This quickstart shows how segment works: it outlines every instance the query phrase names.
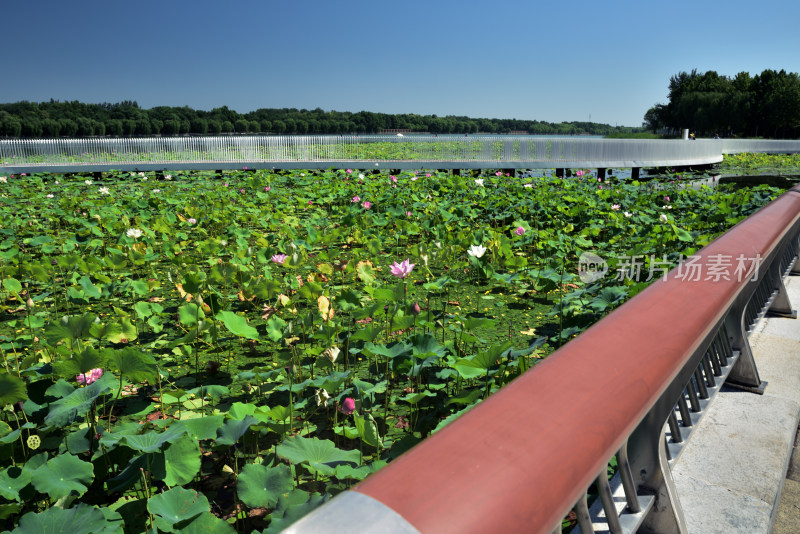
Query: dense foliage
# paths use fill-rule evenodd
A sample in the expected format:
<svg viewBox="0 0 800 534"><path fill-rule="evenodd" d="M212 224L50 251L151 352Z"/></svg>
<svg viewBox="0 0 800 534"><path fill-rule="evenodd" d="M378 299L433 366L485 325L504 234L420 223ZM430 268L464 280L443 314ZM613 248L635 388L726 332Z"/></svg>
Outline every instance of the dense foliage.
<svg viewBox="0 0 800 534"><path fill-rule="evenodd" d="M716 134L727 137L737 136L785 138L796 138L800 133L800 76L796 73L788 73L784 70L777 71L768 69L754 76L742 71L731 78L712 71L698 73L696 69L690 73L682 72L670 78L667 104L658 104L648 110L644 117L644 126L655 132L670 131L674 133L687 128L699 135L710 136Z"/></svg>
<svg viewBox="0 0 800 534"><path fill-rule="evenodd" d="M379 133L385 130L393 132L464 133L519 133L573 135L582 134L603 135L634 132L638 129L587 122L570 122L554 123L532 120L472 118L462 116L448 116L376 113L365 111L355 113L332 111L296 109L260 109L247 113L239 113L225 106L208 111L196 110L186 107L161 106L150 109L141 109L136 102L90 104L52 101L39 103L23 102L0 104L0 136L34 138L38 137L129 136L238 133L309 134Z"/></svg>
<svg viewBox="0 0 800 534"><path fill-rule="evenodd" d="M116 532L277 532L330 497L362 479L511 380L646 285L645 279L613 275L621 257L642 256L645 276L654 263L674 263L776 196L778 190L694 186L677 175L660 182L599 181L581 170L574 178L508 176L496 171L477 176L406 172L396 175L342 170L281 173L239 171L222 176L198 173L116 173L97 178L45 175L0 177L0 407L0 521L15 534ZM607 258L612 271L604 279L585 283L577 276L577 257L588 250Z"/></svg>

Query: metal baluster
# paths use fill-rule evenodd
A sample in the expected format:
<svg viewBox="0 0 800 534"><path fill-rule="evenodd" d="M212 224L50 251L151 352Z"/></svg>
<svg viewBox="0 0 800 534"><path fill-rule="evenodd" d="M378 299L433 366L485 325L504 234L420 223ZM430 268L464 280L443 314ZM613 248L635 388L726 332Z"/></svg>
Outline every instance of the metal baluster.
<svg viewBox="0 0 800 534"><path fill-rule="evenodd" d="M692 426L692 422L687 403L685 393L682 393L678 400L678 408L681 415L682 425L686 427Z"/></svg>
<svg viewBox="0 0 800 534"><path fill-rule="evenodd" d="M596 486L604 509L609 530L613 534L622 534L622 529L616 507L614 503L613 498L605 468L596 480Z"/></svg>
<svg viewBox="0 0 800 534"><path fill-rule="evenodd" d="M627 440L617 454L618 471L622 483L629 511L632 513L639 513L641 509L639 502L637 489L632 474L627 449Z"/></svg>
<svg viewBox="0 0 800 534"><path fill-rule="evenodd" d="M705 355L704 358L706 358L710 361L714 376L721 376L721 370L717 359L711 352L710 346Z"/></svg>
<svg viewBox="0 0 800 534"><path fill-rule="evenodd" d="M590 534L595 532L592 523L588 508L587 497L585 492L575 505L575 511L578 525L582 534Z"/></svg>
<svg viewBox="0 0 800 534"><path fill-rule="evenodd" d="M680 443L683 441L677 419L673 410L668 417L668 423L672 437L673 443Z"/></svg>
<svg viewBox="0 0 800 534"><path fill-rule="evenodd" d="M689 397L689 400L692 412L697 413L701 411L698 397L697 393L694 379L690 379L685 390Z"/></svg>
<svg viewBox="0 0 800 534"><path fill-rule="evenodd" d="M703 376L702 362L695 370L695 381L698 388L698 394L701 399L708 399L709 397L708 390L707 392L706 382Z"/></svg>

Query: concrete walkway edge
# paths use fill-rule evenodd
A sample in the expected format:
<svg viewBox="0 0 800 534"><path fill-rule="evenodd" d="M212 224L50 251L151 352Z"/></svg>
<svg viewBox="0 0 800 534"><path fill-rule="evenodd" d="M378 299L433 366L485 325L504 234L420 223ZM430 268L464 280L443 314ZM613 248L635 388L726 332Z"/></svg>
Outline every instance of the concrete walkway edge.
<svg viewBox="0 0 800 534"><path fill-rule="evenodd" d="M750 342L760 375L768 383L764 396L724 387L721 391L696 429L673 467L672 472L689 531L693 534L744 534L767 533L800 532L800 465L796 470L797 481L790 479L784 489L788 471L790 478L794 472L790 466L800 417L800 319L771 317L759 322L750 336ZM800 308L800 276L786 279L787 290L794 309Z"/></svg>

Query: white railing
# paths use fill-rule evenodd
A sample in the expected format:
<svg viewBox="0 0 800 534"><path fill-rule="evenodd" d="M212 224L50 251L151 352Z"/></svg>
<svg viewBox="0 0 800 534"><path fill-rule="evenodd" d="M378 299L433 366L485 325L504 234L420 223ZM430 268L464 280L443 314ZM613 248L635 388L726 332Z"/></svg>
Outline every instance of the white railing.
<svg viewBox="0 0 800 534"><path fill-rule="evenodd" d="M62 172L77 171L239 168L308 168L380 166L394 168L625 168L701 165L721 162L723 153L750 152L800 152L800 141L764 140L643 140L572 137L559 138L530 136L433 136L429 135L397 136L349 136L234 136L54 139L18 139L0 140L0 172Z"/></svg>

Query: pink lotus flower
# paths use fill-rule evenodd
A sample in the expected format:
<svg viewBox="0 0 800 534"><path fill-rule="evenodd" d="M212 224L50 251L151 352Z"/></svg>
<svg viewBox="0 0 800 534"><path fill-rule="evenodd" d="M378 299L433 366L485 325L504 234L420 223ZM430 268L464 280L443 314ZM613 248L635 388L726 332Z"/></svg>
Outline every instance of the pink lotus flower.
<svg viewBox="0 0 800 534"><path fill-rule="evenodd" d="M276 254L271 257L271 261L272 261L277 264L281 264L280 265L284 264L287 258L287 254Z"/></svg>
<svg viewBox="0 0 800 534"><path fill-rule="evenodd" d="M514 231L515 234L519 236L523 235L525 233L525 229L524 228L520 226L521 227L517 227Z"/></svg>
<svg viewBox="0 0 800 534"><path fill-rule="evenodd" d="M664 196L664 200L665 202L669 202L670 201L670 197L668 196Z"/></svg>
<svg viewBox="0 0 800 534"><path fill-rule="evenodd" d="M342 413L346 415L352 414L355 410L355 399L348 397L344 399L342 405L337 409Z"/></svg>
<svg viewBox="0 0 800 534"><path fill-rule="evenodd" d="M431 177L431 174L430 173L426 173L426 177Z"/></svg>
<svg viewBox="0 0 800 534"><path fill-rule="evenodd" d="M415 264L411 264L409 259L407 259L399 263L395 262L391 267L391 274L399 278L404 278L408 276L411 272L415 266Z"/></svg>
<svg viewBox="0 0 800 534"><path fill-rule="evenodd" d="M406 215L408 216L406 217L410 217L412 216L412 212L411 211L407 211Z"/></svg>
<svg viewBox="0 0 800 534"><path fill-rule="evenodd" d="M186 221L190 224L193 225L197 223L197 220L194 218L190 218Z"/></svg>
<svg viewBox="0 0 800 534"><path fill-rule="evenodd" d="M265 192L269 192L271 190L271 186L265 186L264 189Z"/></svg>
<svg viewBox="0 0 800 534"><path fill-rule="evenodd" d="M494 174L499 177L500 176L502 176L502 172L500 171L498 171Z"/></svg>
<svg viewBox="0 0 800 534"><path fill-rule="evenodd" d="M577 171L576 171L575 175L579 177L584 175L585 173L585 171L581 170Z"/></svg>
<svg viewBox="0 0 800 534"><path fill-rule="evenodd" d="M352 169L346 169L346 173L348 174L352 174L353 170L352 172Z"/></svg>
<svg viewBox="0 0 800 534"><path fill-rule="evenodd" d="M103 370L100 368L94 368L85 373L82 373L76 376L76 380L79 384L83 384L88 385L98 380L103 374Z"/></svg>
<svg viewBox="0 0 800 534"><path fill-rule="evenodd" d="M360 197L356 195L352 199L352 203L359 203L360 201Z"/></svg>
<svg viewBox="0 0 800 534"><path fill-rule="evenodd" d="M368 210L369 209L371 208L371 203L368 201L364 201L362 204L363 207Z"/></svg>
<svg viewBox="0 0 800 534"><path fill-rule="evenodd" d="M397 182L398 180L396 176L392 175L390 175L390 180L393 182Z"/></svg>
<svg viewBox="0 0 800 534"><path fill-rule="evenodd" d="M618 210L620 209L620 205L618 204L613 204L611 207L612 210Z"/></svg>

